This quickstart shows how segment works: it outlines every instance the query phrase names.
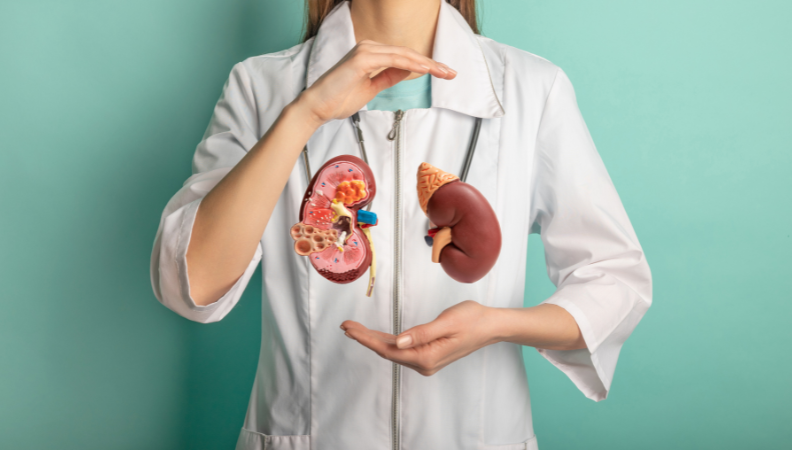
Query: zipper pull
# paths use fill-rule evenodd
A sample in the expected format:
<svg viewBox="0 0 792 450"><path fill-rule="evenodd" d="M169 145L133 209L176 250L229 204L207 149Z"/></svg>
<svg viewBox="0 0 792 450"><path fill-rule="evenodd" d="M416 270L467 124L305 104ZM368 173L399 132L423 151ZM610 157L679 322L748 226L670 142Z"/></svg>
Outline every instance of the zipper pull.
<svg viewBox="0 0 792 450"><path fill-rule="evenodd" d="M405 112L399 109L395 113L395 118L393 126L387 137L388 140L392 141L396 138L401 120Z"/></svg>

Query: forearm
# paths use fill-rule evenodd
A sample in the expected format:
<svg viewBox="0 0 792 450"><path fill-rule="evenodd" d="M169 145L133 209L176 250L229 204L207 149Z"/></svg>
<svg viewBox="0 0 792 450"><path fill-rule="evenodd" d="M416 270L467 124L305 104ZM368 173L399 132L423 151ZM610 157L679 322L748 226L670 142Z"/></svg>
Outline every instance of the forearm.
<svg viewBox="0 0 792 450"><path fill-rule="evenodd" d="M380 91L397 83L413 72L422 74L429 73L439 78L453 79L457 74L445 66L411 49L362 40L333 67L320 77L283 111L270 129L246 155L200 203L187 253L187 261L192 299L201 306L214 302L236 282L247 267L303 146L320 125L330 120L347 118L367 103ZM383 67L388 68L374 76L370 75Z"/></svg>
<svg viewBox="0 0 792 450"><path fill-rule="evenodd" d="M247 267L302 148L320 124L297 100L286 107L267 132L247 154L203 199L197 213L187 253L187 260L192 298L198 305L205 305L215 301L234 284Z"/></svg>
<svg viewBox="0 0 792 450"><path fill-rule="evenodd" d="M490 308L488 312L491 324L489 328L495 342L509 342L523 345L552 350L570 350L586 348L586 344L575 320L566 310L556 305L548 304L543 304L526 308Z"/></svg>

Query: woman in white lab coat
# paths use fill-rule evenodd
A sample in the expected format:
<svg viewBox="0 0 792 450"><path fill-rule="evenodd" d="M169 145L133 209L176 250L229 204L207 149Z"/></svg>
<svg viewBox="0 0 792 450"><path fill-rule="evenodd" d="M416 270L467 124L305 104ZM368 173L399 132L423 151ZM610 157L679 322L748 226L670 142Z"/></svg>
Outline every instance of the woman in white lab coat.
<svg viewBox="0 0 792 450"><path fill-rule="evenodd" d="M191 320L206 323L220 320L234 307L259 262L264 277L261 359L237 449L394 449L538 449L531 421L530 400L520 348L531 345L569 377L588 398L598 401L607 397L621 346L651 304L651 275L644 253L577 107L573 87L563 71L543 58L477 35L473 0L318 0L309 2L309 31L306 41L281 52L252 57L234 66L193 161L193 173L164 209L152 256L152 284L157 297L166 307ZM289 230L299 219L299 206L309 181L300 154L307 143L309 166L317 168L330 158L360 151L350 116L357 112L378 190L371 209L379 214L379 224L371 229L376 248L377 278L372 297L366 297L367 276L349 284L333 284L315 272L305 257L295 254ZM461 167L476 118L483 119L467 181L485 195L499 219L504 243L496 266L481 280L471 284L457 283L430 259L431 248L424 243L427 223L415 192L415 172L422 161L451 172ZM558 290L538 306L522 307L528 233L538 233L544 243L548 273ZM381 90L427 73L431 76L431 107L409 109L403 114L366 108Z"/></svg>

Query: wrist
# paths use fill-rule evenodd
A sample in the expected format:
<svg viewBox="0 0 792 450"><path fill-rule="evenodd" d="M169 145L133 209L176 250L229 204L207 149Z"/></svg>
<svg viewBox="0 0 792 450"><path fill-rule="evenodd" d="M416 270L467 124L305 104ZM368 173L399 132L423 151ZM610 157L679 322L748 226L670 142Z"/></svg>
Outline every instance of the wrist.
<svg viewBox="0 0 792 450"><path fill-rule="evenodd" d="M302 152L304 145L322 124L315 120L302 104L295 100L285 106L273 124L259 140L257 144L250 150L249 155L261 153L261 149L265 148L267 142L275 142L277 147L284 149L292 149L296 153Z"/></svg>
<svg viewBox="0 0 792 450"><path fill-rule="evenodd" d="M306 91L304 91L288 105L284 109L283 115L284 114L301 123L304 127L312 133L316 131L319 127L323 125L326 121L317 116L310 106Z"/></svg>
<svg viewBox="0 0 792 450"><path fill-rule="evenodd" d="M492 342L502 342L519 343L522 345L530 345L523 342L535 325L531 323L534 319L534 311L530 308L498 308L490 307L488 322L490 322L489 326Z"/></svg>
<svg viewBox="0 0 792 450"><path fill-rule="evenodd" d="M487 344L488 345L505 341L508 339L508 328L507 330L508 319L507 314L509 309L505 308L492 307L484 306L484 310L483 315L485 323L485 329Z"/></svg>
<svg viewBox="0 0 792 450"><path fill-rule="evenodd" d="M318 122L315 118L311 116L310 112L305 110L302 104L292 102L283 108L277 120L278 126L294 138L298 137L301 142L307 142L310 138L322 124Z"/></svg>

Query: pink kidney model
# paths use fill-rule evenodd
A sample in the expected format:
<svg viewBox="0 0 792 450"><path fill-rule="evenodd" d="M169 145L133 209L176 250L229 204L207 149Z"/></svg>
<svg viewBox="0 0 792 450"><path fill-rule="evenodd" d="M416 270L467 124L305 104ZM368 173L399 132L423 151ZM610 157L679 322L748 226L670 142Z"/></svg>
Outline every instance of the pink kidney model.
<svg viewBox="0 0 792 450"><path fill-rule="evenodd" d="M493 209L484 196L471 185L461 181L457 176L443 171L427 163L422 163L419 168L417 188L420 205L435 228L429 230L427 241L432 247L432 261L440 264L448 275L459 282L472 283L481 279L491 270L498 258L501 246L501 233L498 220Z"/></svg>
<svg viewBox="0 0 792 450"><path fill-rule="evenodd" d="M371 296L376 273L376 262L373 242L368 228L377 224L376 214L363 210L373 199L376 193L376 186L372 170L363 160L351 155L342 155L328 161L319 169L310 182L305 194L299 216L300 222L291 227L290 231L295 251L300 255L309 257L311 263L320 275L335 283L349 283L358 279L370 268L367 296Z"/></svg>

